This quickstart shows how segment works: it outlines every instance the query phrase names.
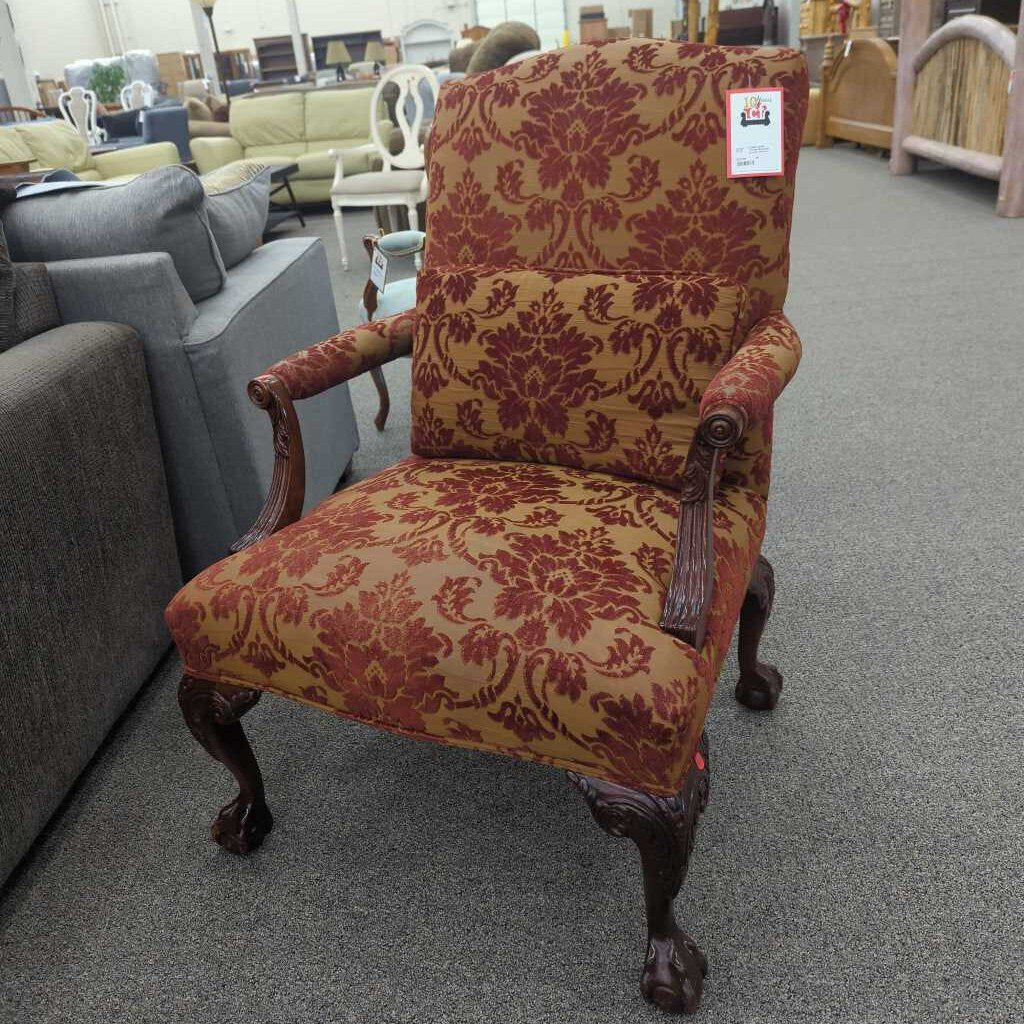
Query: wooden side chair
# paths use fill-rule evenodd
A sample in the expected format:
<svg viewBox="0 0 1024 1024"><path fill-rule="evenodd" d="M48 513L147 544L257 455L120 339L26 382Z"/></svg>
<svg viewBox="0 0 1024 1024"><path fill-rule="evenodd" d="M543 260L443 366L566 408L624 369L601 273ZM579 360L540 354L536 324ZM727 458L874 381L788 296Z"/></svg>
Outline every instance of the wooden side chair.
<svg viewBox="0 0 1024 1024"><path fill-rule="evenodd" d="M271 494L257 522L230 556L187 583L168 608L167 620L185 664L179 700L193 736L235 776L240 792L213 821L213 839L240 855L259 847L273 826L262 776L239 719L267 692L403 735L564 768L602 828L639 846L649 938L640 977L643 996L668 1012L693 1012L702 994L707 959L673 914L710 780L704 720L734 629L739 626L738 701L757 711L775 706L783 680L757 653L774 594L773 572L761 553L770 480L773 406L800 361L800 339L784 315L795 174L807 101L807 70L802 54L789 49L719 49L669 41L619 40L573 46L445 86L440 96L430 146L429 235L414 309L347 330L274 365L248 385L251 399L270 414L276 462ZM303 446L294 404L411 352L413 455L335 494L303 517ZM724 99L729 88L784 89L785 171L779 178L726 178Z"/></svg>
<svg viewBox="0 0 1024 1024"><path fill-rule="evenodd" d="M126 85L121 89L120 98L121 105L125 110L144 109L152 106L155 100L156 94L154 88L150 83L137 79Z"/></svg>
<svg viewBox="0 0 1024 1024"><path fill-rule="evenodd" d="M439 87L434 71L424 65L408 64L393 68L382 75L375 89L370 114L370 143L355 150L329 150L337 165L331 188L331 199L343 267L347 270L349 264L343 224L343 207L377 207L398 206L406 208L410 229L418 228L417 205L423 200L426 187L424 145L420 138L425 112L425 105L421 85L436 99ZM398 87L398 96L395 105L395 116L402 139L402 150L393 154L386 139L382 139L377 115L383 101L383 92L390 84ZM344 155L363 150L378 155L383 169L345 176L343 164Z"/></svg>
<svg viewBox="0 0 1024 1024"><path fill-rule="evenodd" d="M94 91L76 86L60 94L58 108L62 116L81 136L88 146L97 146L106 141L107 135L106 131L98 126L97 117L99 103Z"/></svg>

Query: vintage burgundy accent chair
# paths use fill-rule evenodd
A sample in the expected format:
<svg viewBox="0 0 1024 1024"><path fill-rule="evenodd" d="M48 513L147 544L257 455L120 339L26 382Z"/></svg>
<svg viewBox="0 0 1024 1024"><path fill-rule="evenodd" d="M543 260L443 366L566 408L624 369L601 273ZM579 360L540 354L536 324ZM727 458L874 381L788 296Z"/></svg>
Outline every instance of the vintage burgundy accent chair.
<svg viewBox="0 0 1024 1024"><path fill-rule="evenodd" d="M234 774L240 790L212 824L215 841L239 855L257 848L273 826L261 775L239 719L267 691L393 732L565 768L600 826L639 845L649 938L641 979L643 996L668 1011L693 1012L701 995L707 960L672 915L709 785L704 719L734 628L739 624L739 701L755 710L775 706L783 680L758 658L758 643L774 597L772 570L761 554L770 476L773 405L800 360L800 340L784 315L794 183L807 97L807 71L801 54L785 49L720 48L668 41L623 40L569 47L443 87L429 150L428 239L415 310L348 330L274 365L249 384L250 396L271 415L277 469L266 509L233 554L193 579L170 604L166 617L186 665L179 701L195 738ZM302 518L303 450L294 404L410 351L413 359L412 456L337 493ZM784 89L785 175L737 180L725 177L725 91L770 86Z"/></svg>

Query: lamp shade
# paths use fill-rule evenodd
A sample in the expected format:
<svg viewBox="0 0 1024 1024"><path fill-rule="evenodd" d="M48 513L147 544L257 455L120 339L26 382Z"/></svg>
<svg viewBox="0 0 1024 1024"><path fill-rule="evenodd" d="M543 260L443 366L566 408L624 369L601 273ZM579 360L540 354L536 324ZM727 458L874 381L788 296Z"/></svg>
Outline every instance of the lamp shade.
<svg viewBox="0 0 1024 1024"><path fill-rule="evenodd" d="M352 59L344 41L340 40L332 40L328 42L324 61L326 66L333 66L346 65L352 63Z"/></svg>
<svg viewBox="0 0 1024 1024"><path fill-rule="evenodd" d="M382 42L376 40L372 40L366 43L364 55L364 60L383 64L386 63L387 55Z"/></svg>

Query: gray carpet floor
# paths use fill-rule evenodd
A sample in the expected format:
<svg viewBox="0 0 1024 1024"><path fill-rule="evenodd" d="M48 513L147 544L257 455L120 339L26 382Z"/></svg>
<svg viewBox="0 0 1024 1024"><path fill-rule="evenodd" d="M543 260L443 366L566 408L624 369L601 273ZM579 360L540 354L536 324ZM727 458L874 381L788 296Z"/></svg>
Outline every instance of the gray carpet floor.
<svg viewBox="0 0 1024 1024"><path fill-rule="evenodd" d="M712 796L678 908L711 961L699 1022L861 1024L1020 1021L1024 1013L1021 591L1024 586L1020 371L1024 224L994 217L995 187L948 171L892 180L876 156L843 147L802 154L788 312L805 340L804 365L780 404L767 554L775 563L779 596L763 649L787 676L782 702L770 715L754 716L733 703L732 662L711 708ZM260 852L242 861L219 850L206 835L211 813L233 792L227 776L187 736L174 701L175 662L168 659L0 898L0 1021L358 1024L619 1024L664 1019L641 1001L635 984L644 940L638 869L632 846L602 834L560 772L399 739L268 697L246 720L265 772L278 827ZM365 380L353 388L363 439L356 472L368 474L407 451L408 362L390 366L395 412L385 435L371 427L376 395ZM335 279L343 321L350 323L362 270ZM329 216L312 218L337 261ZM351 249L367 222L353 214Z"/></svg>

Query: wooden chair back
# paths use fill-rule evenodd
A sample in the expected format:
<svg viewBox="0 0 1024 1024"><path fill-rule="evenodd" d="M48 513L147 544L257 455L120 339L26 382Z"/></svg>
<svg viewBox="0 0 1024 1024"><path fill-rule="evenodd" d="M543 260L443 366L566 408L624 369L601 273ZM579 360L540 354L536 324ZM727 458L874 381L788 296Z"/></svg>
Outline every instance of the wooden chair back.
<svg viewBox="0 0 1024 1024"><path fill-rule="evenodd" d="M420 141L420 130L424 121L425 104L421 88L424 82L433 95L435 106L439 88L438 81L433 71L424 65L409 64L397 66L384 73L375 88L370 115L371 138L383 161L383 170L389 170L393 167L401 169L419 169L425 166L424 148ZM386 140L381 139L377 112L380 108L384 88L390 83L397 85L399 94L395 106L395 118L403 140L403 148L398 154L392 154Z"/></svg>

